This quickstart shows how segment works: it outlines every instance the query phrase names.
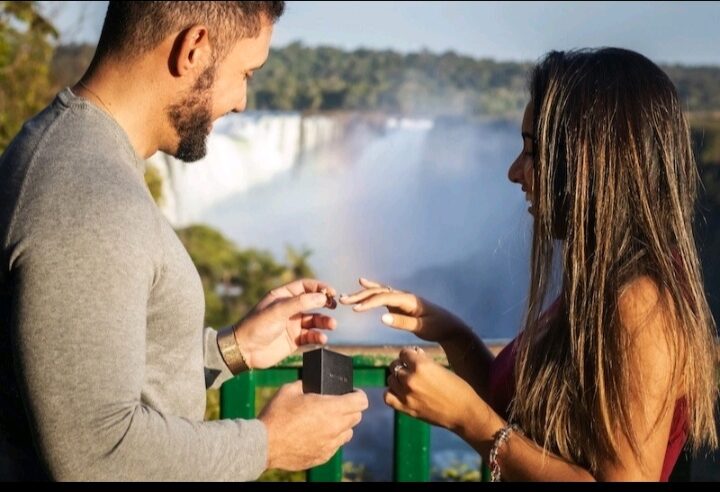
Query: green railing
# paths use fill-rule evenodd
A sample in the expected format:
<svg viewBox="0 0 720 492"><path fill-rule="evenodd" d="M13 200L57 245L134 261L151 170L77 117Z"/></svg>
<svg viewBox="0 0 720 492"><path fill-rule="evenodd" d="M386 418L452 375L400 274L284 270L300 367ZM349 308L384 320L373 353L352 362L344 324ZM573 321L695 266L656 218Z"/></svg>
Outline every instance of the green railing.
<svg viewBox="0 0 720 492"><path fill-rule="evenodd" d="M294 355L287 358L280 364L270 369L242 373L224 384L220 393L220 418L253 418L256 414L255 396L257 388L276 387L299 379L302 362L302 355ZM394 418L393 459L393 481L425 482L430 480L430 426L426 423L400 412L395 412ZM353 381L356 388L386 387L389 363L394 360L402 347L377 346L369 347L347 347L333 346L332 350L352 356L353 362ZM307 470L307 480L313 482L334 482L342 480L342 448L326 464ZM437 361L447 365L447 360L439 347L424 347L425 351ZM489 477L487 469L483 465L480 480L487 481Z"/></svg>
<svg viewBox="0 0 720 492"><path fill-rule="evenodd" d="M220 418L253 418L256 414L256 388L277 387L299 379L303 355L293 355L271 369L243 373L225 383L220 390ZM430 481L430 425L399 412L395 412L394 419L393 460L393 477L395 481ZM332 346L332 350L352 356L354 386L360 388L385 387L389 363L396 358L402 346ZM327 463L307 471L307 480L313 482L325 482L342 481L342 448ZM678 460L671 480L689 481L692 459L687 453L683 453ZM438 362L447 366L447 361L441 349L436 346L423 346L424 351ZM506 339L488 343L489 348L496 353L505 345ZM481 481L489 481L489 469L483 464L480 475ZM720 381L720 351L718 357L718 378Z"/></svg>

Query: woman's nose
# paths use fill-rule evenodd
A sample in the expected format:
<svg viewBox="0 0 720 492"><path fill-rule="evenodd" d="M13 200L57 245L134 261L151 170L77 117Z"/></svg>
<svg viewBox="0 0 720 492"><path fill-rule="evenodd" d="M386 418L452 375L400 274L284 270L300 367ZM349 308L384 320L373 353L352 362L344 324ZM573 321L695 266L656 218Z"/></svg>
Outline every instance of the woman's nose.
<svg viewBox="0 0 720 492"><path fill-rule="evenodd" d="M523 171L521 163L518 157L511 165L508 172L508 177L511 182L516 183L521 183L523 176Z"/></svg>

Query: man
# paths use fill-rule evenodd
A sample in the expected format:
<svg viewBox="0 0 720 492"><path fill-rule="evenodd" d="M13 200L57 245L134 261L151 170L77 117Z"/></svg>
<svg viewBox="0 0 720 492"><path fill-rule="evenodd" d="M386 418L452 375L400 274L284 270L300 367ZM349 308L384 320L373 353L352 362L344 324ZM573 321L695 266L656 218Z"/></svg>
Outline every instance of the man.
<svg viewBox="0 0 720 492"><path fill-rule="evenodd" d="M160 150L191 162L205 155L205 141L215 118L245 109L247 82L267 59L273 25L284 9L284 2L110 2L95 58L77 86L62 91L48 108L28 122L0 159L0 235L2 250L0 277L0 392L0 451L3 479L112 480L252 480L268 467L298 470L321 464L349 439L368 401L361 390L344 396L304 395L299 382L282 387L256 419L203 422L206 387L216 387L241 369L270 367L305 343L326 343L327 337L314 328L334 329L335 319L306 311L323 307L334 288L314 280L301 280L271 291L243 320L219 333L203 326L204 298L198 273L171 227L158 211L143 182L144 159Z"/></svg>

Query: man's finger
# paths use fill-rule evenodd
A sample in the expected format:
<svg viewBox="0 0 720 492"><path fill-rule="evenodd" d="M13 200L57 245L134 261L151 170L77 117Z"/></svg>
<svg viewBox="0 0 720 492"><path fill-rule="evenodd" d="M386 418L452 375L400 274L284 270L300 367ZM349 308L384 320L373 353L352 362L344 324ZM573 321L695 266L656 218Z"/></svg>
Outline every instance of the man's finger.
<svg viewBox="0 0 720 492"><path fill-rule="evenodd" d="M301 321L301 327L304 329L310 329L317 328L331 330L335 329L337 326L337 321L332 317L317 313L311 313L309 314L303 314Z"/></svg>
<svg viewBox="0 0 720 492"><path fill-rule="evenodd" d="M338 448L348 443L352 439L353 435L353 429L349 429L344 432L343 432L339 438L339 441L336 446Z"/></svg>
<svg viewBox="0 0 720 492"><path fill-rule="evenodd" d="M309 330L301 333L297 342L297 346L308 345L326 345L328 338L324 333L317 331L313 330Z"/></svg>
<svg viewBox="0 0 720 492"><path fill-rule="evenodd" d="M308 278L304 278L296 280L274 290L278 294L283 289L293 296L297 296L306 293L319 293L324 290L329 295L333 297L337 296L337 291L331 286L325 282L316 279Z"/></svg>
<svg viewBox="0 0 720 492"><path fill-rule="evenodd" d="M352 392L337 396L331 396L341 401L342 409L347 413L361 412L367 409L369 405L369 401L367 395L363 390L355 388Z"/></svg>
<svg viewBox="0 0 720 492"><path fill-rule="evenodd" d="M285 318L289 318L303 312L324 307L327 301L327 297L323 294L319 293L310 293L308 294L303 294L283 300L277 301L270 309L274 310L281 316Z"/></svg>
<svg viewBox="0 0 720 492"><path fill-rule="evenodd" d="M284 392L287 392L291 394L303 394L302 385L302 380L298 380L293 382L284 384L281 388Z"/></svg>

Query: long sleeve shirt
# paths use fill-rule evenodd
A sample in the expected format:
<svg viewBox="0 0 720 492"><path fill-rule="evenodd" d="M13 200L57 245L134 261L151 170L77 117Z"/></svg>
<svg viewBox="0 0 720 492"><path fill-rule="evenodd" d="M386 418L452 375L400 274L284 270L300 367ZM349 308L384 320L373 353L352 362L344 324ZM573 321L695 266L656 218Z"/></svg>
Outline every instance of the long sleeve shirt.
<svg viewBox="0 0 720 492"><path fill-rule="evenodd" d="M144 161L137 156L125 132L110 115L65 88L45 110L27 122L0 159L0 463L0 479L103 480L252 480L264 470L267 457L267 432L259 419L203 422L207 387L217 387L231 375L218 352L215 331L203 326L204 298L200 277L181 241L155 204L143 180Z"/></svg>

